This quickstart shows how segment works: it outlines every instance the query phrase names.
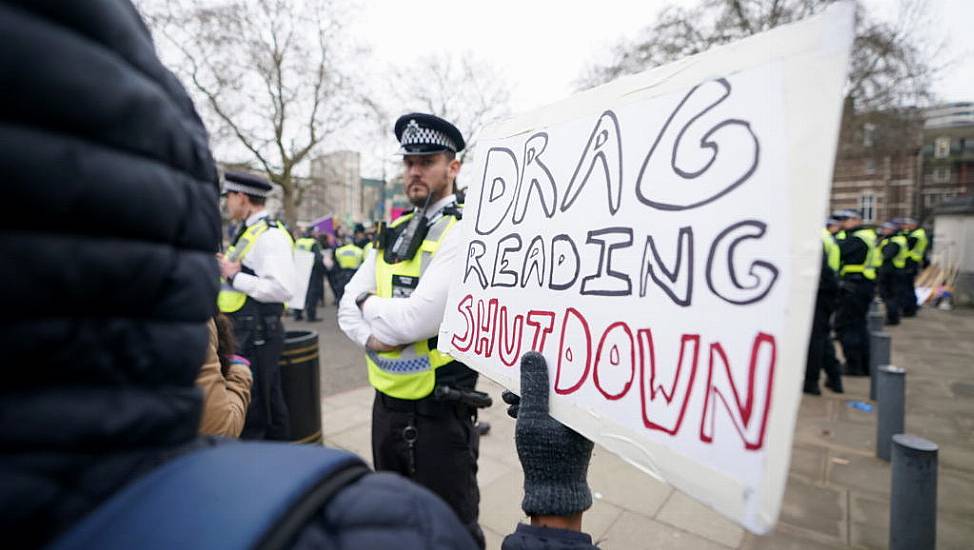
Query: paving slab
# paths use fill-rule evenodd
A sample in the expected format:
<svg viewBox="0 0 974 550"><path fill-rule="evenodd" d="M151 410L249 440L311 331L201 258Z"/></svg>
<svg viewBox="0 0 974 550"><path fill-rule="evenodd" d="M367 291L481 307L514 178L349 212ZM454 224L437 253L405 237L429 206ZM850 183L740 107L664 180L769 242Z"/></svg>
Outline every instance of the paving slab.
<svg viewBox="0 0 974 550"><path fill-rule="evenodd" d="M792 460L779 523L770 535L754 536L597 446L588 473L595 503L583 518L583 526L606 549L731 548L764 549L883 548L888 544L890 464L875 458L876 414L848 408L849 401L868 401L868 378L844 378L846 393L839 396L824 388L821 396L802 395L792 451ZM922 310L920 316L888 329L893 339L893 363L908 368L906 428L909 432L932 440L941 447L938 492L938 548L972 548L974 539L974 338L974 312ZM368 461L371 457L370 424L373 390L368 386L360 351L338 331L336 322L324 321L317 325L330 334L321 334L322 362L322 415L326 444L355 451ZM514 421L506 415L506 405L500 400L501 386L482 378L478 388L491 394L495 405L481 412L481 419L492 423L491 434L482 439L479 478L482 496L481 519L489 549L499 548L504 536L526 519L520 509L523 480L514 445Z"/></svg>
<svg viewBox="0 0 974 550"><path fill-rule="evenodd" d="M674 492L670 497L656 516L657 520L676 527L718 543L734 548L738 547L743 540L744 530L739 526L731 521L726 519L697 501L679 492Z"/></svg>

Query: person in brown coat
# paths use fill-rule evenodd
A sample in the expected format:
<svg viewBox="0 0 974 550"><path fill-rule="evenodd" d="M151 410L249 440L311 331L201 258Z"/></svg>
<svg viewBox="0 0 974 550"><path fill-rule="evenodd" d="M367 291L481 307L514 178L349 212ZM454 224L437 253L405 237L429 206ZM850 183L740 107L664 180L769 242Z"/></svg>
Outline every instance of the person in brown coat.
<svg viewBox="0 0 974 550"><path fill-rule="evenodd" d="M252 374L246 360L234 355L233 335L229 320L221 314L209 322L209 344L206 359L196 380L196 384L204 393L204 405L199 430L200 434L238 438L243 428L249 403L252 383Z"/></svg>

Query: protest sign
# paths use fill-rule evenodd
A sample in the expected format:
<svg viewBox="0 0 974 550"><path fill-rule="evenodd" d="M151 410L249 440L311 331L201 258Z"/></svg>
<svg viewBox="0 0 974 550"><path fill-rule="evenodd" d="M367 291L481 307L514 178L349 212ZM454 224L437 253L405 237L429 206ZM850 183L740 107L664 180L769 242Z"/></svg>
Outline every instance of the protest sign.
<svg viewBox="0 0 974 550"><path fill-rule="evenodd" d="M550 366L552 416L649 473L659 477L759 534L769 531L777 519L785 483L822 252L819 230L825 216L853 29L853 5L839 3L822 15L602 86L536 112L506 120L485 131L479 143L461 228L464 244L438 340L439 348L517 393L521 353L540 350Z"/></svg>
<svg viewBox="0 0 974 550"><path fill-rule="evenodd" d="M307 293L308 294L311 275L314 265L314 254L309 251L297 249L293 251L293 257L295 276L291 290L292 297L287 305L288 309L295 310L303 310L305 306Z"/></svg>

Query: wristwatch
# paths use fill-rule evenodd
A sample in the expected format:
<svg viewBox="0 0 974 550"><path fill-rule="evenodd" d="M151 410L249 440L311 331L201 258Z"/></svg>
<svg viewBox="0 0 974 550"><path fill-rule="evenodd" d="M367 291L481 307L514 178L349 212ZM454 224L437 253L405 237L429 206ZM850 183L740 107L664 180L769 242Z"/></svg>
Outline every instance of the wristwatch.
<svg viewBox="0 0 974 550"><path fill-rule="evenodd" d="M360 294L356 297L355 302L356 306L361 310L366 300L375 294L371 291L365 291Z"/></svg>

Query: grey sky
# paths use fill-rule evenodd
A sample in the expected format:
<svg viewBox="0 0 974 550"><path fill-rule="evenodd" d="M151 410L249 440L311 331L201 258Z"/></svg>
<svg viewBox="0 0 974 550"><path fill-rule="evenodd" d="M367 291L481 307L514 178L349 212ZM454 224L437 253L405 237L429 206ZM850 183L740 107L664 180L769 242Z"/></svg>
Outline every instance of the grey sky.
<svg viewBox="0 0 974 550"><path fill-rule="evenodd" d="M663 0L601 0L594 2L543 0L456 0L450 4L425 0L363 0L363 8L356 16L355 28L359 38L371 44L374 61L394 63L449 49L469 50L504 71L512 85L512 108L522 111L557 101L571 94L572 83L586 67L620 38L634 36L639 29L650 24L660 7L668 3ZM938 35L946 33L950 41L949 57L962 57L935 86L935 92L947 101L974 100L974 36L969 27L974 18L974 0L928 0L930 15L935 24L931 31ZM895 0L867 0L867 5L881 15L895 13Z"/></svg>

